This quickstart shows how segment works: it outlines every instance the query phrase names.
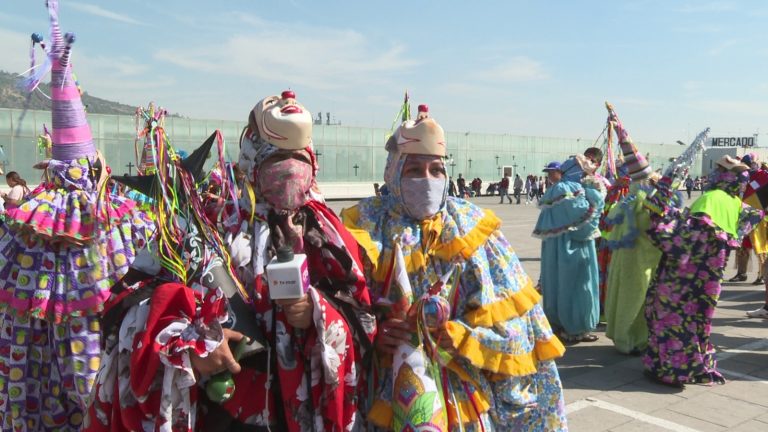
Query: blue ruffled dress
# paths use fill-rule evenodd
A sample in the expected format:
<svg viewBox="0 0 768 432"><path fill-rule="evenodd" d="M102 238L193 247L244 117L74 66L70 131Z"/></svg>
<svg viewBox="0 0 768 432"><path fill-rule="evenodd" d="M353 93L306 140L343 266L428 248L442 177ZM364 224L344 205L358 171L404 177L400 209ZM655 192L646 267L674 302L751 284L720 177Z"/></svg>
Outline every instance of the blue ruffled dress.
<svg viewBox="0 0 768 432"><path fill-rule="evenodd" d="M541 211L533 235L542 239L540 280L545 314L553 327L561 329L567 334L574 336L594 330L599 320L599 273L594 239L600 236L598 225L605 199L600 190L588 183L579 181L583 172L574 168L570 160L563 164L563 169L566 173L561 181L549 188L543 197L540 205Z"/></svg>

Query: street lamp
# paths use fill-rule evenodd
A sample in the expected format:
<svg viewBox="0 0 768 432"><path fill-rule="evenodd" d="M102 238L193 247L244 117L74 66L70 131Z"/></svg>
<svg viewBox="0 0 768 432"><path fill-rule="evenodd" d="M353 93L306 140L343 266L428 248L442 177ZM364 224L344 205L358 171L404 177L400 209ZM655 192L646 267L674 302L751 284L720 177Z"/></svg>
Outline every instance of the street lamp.
<svg viewBox="0 0 768 432"><path fill-rule="evenodd" d="M352 167L355 169L355 175L356 177L358 173L357 172L360 167L356 164Z"/></svg>
<svg viewBox="0 0 768 432"><path fill-rule="evenodd" d="M499 157L497 154L495 157L497 166L498 166Z"/></svg>
<svg viewBox="0 0 768 432"><path fill-rule="evenodd" d="M497 166L497 176L500 177L501 175L501 167L499 166Z"/></svg>
<svg viewBox="0 0 768 432"><path fill-rule="evenodd" d="M452 154L449 154L449 161L450 161L449 165L451 168L451 176L453 179L454 175L454 168L456 165L456 164L452 156Z"/></svg>

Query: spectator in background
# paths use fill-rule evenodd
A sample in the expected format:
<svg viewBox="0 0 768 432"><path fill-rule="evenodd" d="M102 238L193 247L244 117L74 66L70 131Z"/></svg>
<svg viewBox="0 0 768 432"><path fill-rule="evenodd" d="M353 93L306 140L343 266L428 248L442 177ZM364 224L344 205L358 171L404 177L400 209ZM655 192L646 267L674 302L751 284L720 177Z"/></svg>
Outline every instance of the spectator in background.
<svg viewBox="0 0 768 432"><path fill-rule="evenodd" d="M509 178L506 174L501 180L499 184L500 200L500 204L503 204L505 196L509 200L509 204L512 204L512 199L509 194L508 191L510 184Z"/></svg>
<svg viewBox="0 0 768 432"><path fill-rule="evenodd" d="M457 195L457 192L456 185L453 179L449 177L449 187L448 192L449 196L454 197L458 196Z"/></svg>
<svg viewBox="0 0 768 432"><path fill-rule="evenodd" d="M458 188L459 197L461 198L465 198L466 186L466 182L461 173L460 173L456 183Z"/></svg>
<svg viewBox="0 0 768 432"><path fill-rule="evenodd" d="M531 203L535 199L539 202L539 184L538 177L534 175L531 179L531 186L530 201Z"/></svg>
<svg viewBox="0 0 768 432"><path fill-rule="evenodd" d="M526 197L526 200L525 204L528 205L530 201L531 181L531 174L526 177L524 188L524 193Z"/></svg>
<svg viewBox="0 0 768 432"><path fill-rule="evenodd" d="M375 183L373 184L374 188L375 196L378 197L380 197L381 196L380 187L379 183Z"/></svg>
<svg viewBox="0 0 768 432"><path fill-rule="evenodd" d="M515 174L515 178L513 188L514 186L514 193L516 200L516 204L520 205L520 196L522 189L524 185L523 181L518 174Z"/></svg>
<svg viewBox="0 0 768 432"><path fill-rule="evenodd" d="M7 193L3 193L0 195L4 201L4 206L6 210L18 207L25 195L29 193L30 191L25 180L21 178L19 174L15 171L11 171L6 176L6 181L11 190Z"/></svg>
<svg viewBox="0 0 768 432"><path fill-rule="evenodd" d="M498 184L496 183L489 183L488 187L486 189L486 196L493 196L495 195L498 188Z"/></svg>
<svg viewBox="0 0 768 432"><path fill-rule="evenodd" d="M692 177L688 176L685 182L685 185L688 199L691 199L691 194L694 187L694 181Z"/></svg>

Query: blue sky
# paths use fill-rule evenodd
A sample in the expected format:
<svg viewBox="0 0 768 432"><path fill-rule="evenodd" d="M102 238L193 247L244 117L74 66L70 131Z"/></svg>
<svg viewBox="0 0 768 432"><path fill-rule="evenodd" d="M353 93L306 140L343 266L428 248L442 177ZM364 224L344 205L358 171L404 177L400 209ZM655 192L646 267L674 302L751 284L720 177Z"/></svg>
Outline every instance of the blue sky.
<svg viewBox="0 0 768 432"><path fill-rule="evenodd" d="M78 34L74 54L75 70L84 90L101 97L139 106L153 100L172 111L198 118L246 119L249 110L262 97L290 87L313 113L329 111L346 125L389 127L407 87L414 103L429 103L433 115L447 130L594 138L602 131L606 114L602 101L611 100L635 140L671 142L692 139L702 128L710 126L716 136L759 134L764 147L768 144L768 3L761 1L473 1L334 1L60 0L62 29ZM0 5L0 69L22 72L27 64L30 32L48 33L44 0L3 0Z"/></svg>

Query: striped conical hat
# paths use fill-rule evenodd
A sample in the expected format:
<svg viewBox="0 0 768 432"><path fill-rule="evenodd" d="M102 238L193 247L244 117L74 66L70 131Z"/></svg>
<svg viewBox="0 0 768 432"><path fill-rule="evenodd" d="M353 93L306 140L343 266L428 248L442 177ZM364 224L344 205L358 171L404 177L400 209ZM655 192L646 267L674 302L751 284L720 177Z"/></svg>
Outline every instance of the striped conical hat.
<svg viewBox="0 0 768 432"><path fill-rule="evenodd" d="M612 126L616 132L624 161L624 166L628 171L629 176L633 180L645 180L653 171L645 156L639 152L636 146L618 118L613 110L613 107L607 104L611 113L611 119Z"/></svg>
<svg viewBox="0 0 768 432"><path fill-rule="evenodd" d="M52 157L59 160L70 160L82 157L95 155L96 151L79 90L72 73L72 67L70 61L71 47L75 40L74 34L68 33L62 36L58 21L58 0L47 0L50 20L51 42L48 52L48 56L51 63L52 137L53 146Z"/></svg>

